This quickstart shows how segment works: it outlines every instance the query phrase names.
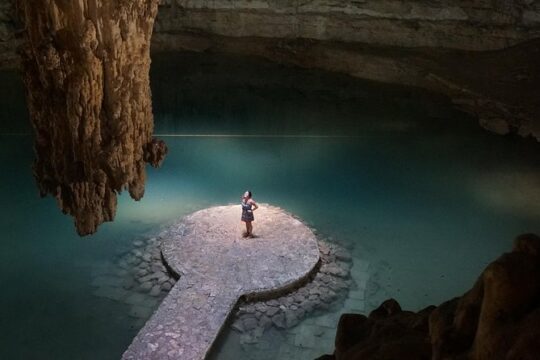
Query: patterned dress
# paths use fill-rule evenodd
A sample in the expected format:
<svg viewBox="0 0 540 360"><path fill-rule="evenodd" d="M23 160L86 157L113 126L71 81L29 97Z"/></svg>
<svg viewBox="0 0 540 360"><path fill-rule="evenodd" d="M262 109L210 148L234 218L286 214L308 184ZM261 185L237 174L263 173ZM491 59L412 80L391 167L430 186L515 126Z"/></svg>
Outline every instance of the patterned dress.
<svg viewBox="0 0 540 360"><path fill-rule="evenodd" d="M254 217L251 203L242 201L241 205L242 207L242 212L241 221L247 222L254 221Z"/></svg>

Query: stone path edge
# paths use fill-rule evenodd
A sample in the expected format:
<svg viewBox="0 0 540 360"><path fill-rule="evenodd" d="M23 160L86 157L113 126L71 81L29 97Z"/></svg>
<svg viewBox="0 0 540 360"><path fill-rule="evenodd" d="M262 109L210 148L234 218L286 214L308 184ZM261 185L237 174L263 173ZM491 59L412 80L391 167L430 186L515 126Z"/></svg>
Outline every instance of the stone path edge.
<svg viewBox="0 0 540 360"><path fill-rule="evenodd" d="M314 230L298 217L280 208L265 204L259 204L275 208L281 212L301 223L311 234L315 241L316 256L313 262L307 267L285 282L275 284L269 287L245 289L246 293L240 292L236 301L230 304L229 311L221 324L216 330L215 335L211 341L207 342L207 347L203 357L206 358L213 350L218 340L223 332L223 328L229 324L231 319L235 313L233 310L237 308L242 304L259 301L264 301L283 296L301 287L306 284L315 277L322 264L319 239ZM181 281L183 277L187 276L191 273L190 269L184 269L184 264L176 261L173 254L168 254L166 250L168 238L162 238L159 248L161 260L163 264L171 276ZM165 300L153 313L149 321L157 314L161 311L165 309ZM180 225L188 216L198 213L196 212L185 216L174 222L171 226ZM144 335L145 324L137 336ZM179 296L171 291L167 296ZM213 208L208 208L200 211L208 210ZM167 259L170 255L170 260Z"/></svg>
<svg viewBox="0 0 540 360"><path fill-rule="evenodd" d="M304 275L297 279L273 289L256 290L242 295L235 307L241 302L244 301L249 302L269 300L273 298L279 297L292 291L306 284L318 271L321 265L320 255L317 263ZM167 257L161 249L161 242L160 245L160 250L162 262L174 278L177 280L184 275L187 271L178 267L177 269L167 261ZM282 212L299 221L308 228L312 228L299 217L281 208L279 208ZM184 216L180 219L174 223L176 224L180 223L184 220ZM263 203L262 206L270 206L269 204ZM235 205L231 203L226 206Z"/></svg>
<svg viewBox="0 0 540 360"><path fill-rule="evenodd" d="M316 274L319 270L321 265L320 255L318 260L312 268L302 276L293 281L282 285L274 289L267 289L259 291L252 291L246 294L242 294L238 300L234 305L219 330L217 335L209 346L206 354L206 358L213 350L218 340L223 333L223 329L230 325L231 319L235 313L233 310L238 308L240 304L260 301L264 301L280 297L301 287L310 281ZM185 269L176 269L168 262L166 257L161 248L161 243L160 246L160 250L162 262L173 277L177 280L184 276ZM285 213L301 222L307 227L311 229L312 228L300 218L293 214L280 208ZM159 311L159 306L154 312L155 313ZM183 218L176 222L177 223L181 222L184 218Z"/></svg>
<svg viewBox="0 0 540 360"><path fill-rule="evenodd" d="M304 277L275 289L271 290L266 290L259 292L254 292L242 295L234 305L219 330L217 335L209 346L206 355L207 358L210 353L212 353L216 344L223 333L223 329L231 325L231 320L235 315L235 309L238 309L240 304L254 302L270 300L284 295L302 286L306 283L310 281L313 276L317 273L321 263L320 257L319 260L316 264Z"/></svg>

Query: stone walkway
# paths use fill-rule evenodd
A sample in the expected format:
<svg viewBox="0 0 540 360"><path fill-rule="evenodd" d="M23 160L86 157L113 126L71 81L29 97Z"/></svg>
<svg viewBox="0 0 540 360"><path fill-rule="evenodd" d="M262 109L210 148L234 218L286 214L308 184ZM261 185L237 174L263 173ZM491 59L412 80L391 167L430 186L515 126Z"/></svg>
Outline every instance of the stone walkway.
<svg viewBox="0 0 540 360"><path fill-rule="evenodd" d="M316 237L311 230L300 221L278 208L263 204L255 213L254 233L258 237L251 239L242 238L243 223L239 221L241 210L239 205L229 205L201 210L186 217L160 235L163 240L161 247L162 254L170 269L181 277L157 310L136 337L124 354L122 359L181 359L185 360L204 359L240 297L245 296L250 298L276 296L297 286L311 274L318 264L320 256Z"/></svg>

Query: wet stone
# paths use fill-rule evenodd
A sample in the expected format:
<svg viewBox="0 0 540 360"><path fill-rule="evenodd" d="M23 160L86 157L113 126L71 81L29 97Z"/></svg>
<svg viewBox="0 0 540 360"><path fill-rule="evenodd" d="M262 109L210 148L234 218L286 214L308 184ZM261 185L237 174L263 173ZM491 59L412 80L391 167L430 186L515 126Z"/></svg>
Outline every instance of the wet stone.
<svg viewBox="0 0 540 360"><path fill-rule="evenodd" d="M280 313L273 316L272 316L271 320L274 325L278 328L285 328L286 325L285 320L285 315L282 313Z"/></svg>
<svg viewBox="0 0 540 360"><path fill-rule="evenodd" d="M267 311L268 307L266 304L262 303L257 303L255 306L255 310L258 312L265 313Z"/></svg>
<svg viewBox="0 0 540 360"><path fill-rule="evenodd" d="M131 277L127 277L123 279L122 283L122 287L127 290L131 289L133 288L135 284L135 280Z"/></svg>
<svg viewBox="0 0 540 360"><path fill-rule="evenodd" d="M246 331L246 329L244 327L243 321L239 319L235 321L234 321L231 326L233 330L238 331L236 332L241 332L241 333Z"/></svg>
<svg viewBox="0 0 540 360"><path fill-rule="evenodd" d="M169 291L172 287L171 283L169 282L165 282L161 284L161 289L164 291Z"/></svg>
<svg viewBox="0 0 540 360"><path fill-rule="evenodd" d="M276 314L279 310L279 308L275 307L268 307L266 313L267 315L271 317Z"/></svg>
<svg viewBox="0 0 540 360"><path fill-rule="evenodd" d="M248 317L243 320L243 325L244 329L248 331L251 330L255 329L258 325L258 322L256 318L254 317Z"/></svg>
<svg viewBox="0 0 540 360"><path fill-rule="evenodd" d="M148 262L150 262L152 259L152 255L148 253L144 253L142 256L143 261Z"/></svg>
<svg viewBox="0 0 540 360"><path fill-rule="evenodd" d="M159 285L154 285L150 291L150 296L156 297L160 295L161 291L161 286Z"/></svg>
<svg viewBox="0 0 540 360"><path fill-rule="evenodd" d="M143 277L147 275L148 274L148 270L144 269L141 269L137 271L137 276L142 278Z"/></svg>
<svg viewBox="0 0 540 360"><path fill-rule="evenodd" d="M148 292L152 289L153 285L154 284L150 281L149 281L142 283L139 288L141 289L140 290L144 292Z"/></svg>
<svg viewBox="0 0 540 360"><path fill-rule="evenodd" d="M350 269L350 264L338 259L337 253L347 254L347 250L336 244L326 244L321 240L319 240L319 248L325 251L326 255L321 252L320 255L323 265L320 269L325 271L318 272L313 279L302 287L285 296L263 302L246 305L242 305L236 316L241 320L246 314L245 309L251 309L250 305L255 307L255 316L261 314L260 319L268 317L268 325L264 326L265 330L271 327L292 329L296 325L309 314L318 311L325 311L335 304L344 302L347 294L347 290L352 282L349 277ZM281 316L273 317L280 314L284 314L284 319ZM266 309L259 304L267 305ZM347 258L343 254L342 259Z"/></svg>
<svg viewBox="0 0 540 360"><path fill-rule="evenodd" d="M285 324L287 328L290 328L296 326L299 322L299 320L294 313L295 312L287 312L285 315Z"/></svg>
<svg viewBox="0 0 540 360"><path fill-rule="evenodd" d="M136 247L140 247L144 246L144 242L141 240L135 240L133 243L134 246Z"/></svg>
<svg viewBox="0 0 540 360"><path fill-rule="evenodd" d="M259 320L259 326L266 330L270 328L272 324L272 321L268 316L264 315L263 314Z"/></svg>

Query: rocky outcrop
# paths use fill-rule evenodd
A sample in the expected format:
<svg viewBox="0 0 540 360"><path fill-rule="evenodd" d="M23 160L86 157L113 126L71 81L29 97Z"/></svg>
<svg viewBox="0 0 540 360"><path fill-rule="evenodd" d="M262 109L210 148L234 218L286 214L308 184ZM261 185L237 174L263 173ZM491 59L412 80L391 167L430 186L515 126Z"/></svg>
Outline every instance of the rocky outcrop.
<svg viewBox="0 0 540 360"><path fill-rule="evenodd" d="M516 238L512 252L504 254L486 268L472 289L462 296L444 303L437 307L429 307L417 313L402 311L396 300L387 300L367 317L357 314L342 314L337 331L334 355L325 355L322 359L346 360L351 359L389 359L406 358L410 359L457 360L537 359L540 349L540 344L537 340L540 335L540 237L532 234L526 234Z"/></svg>
<svg viewBox="0 0 540 360"><path fill-rule="evenodd" d="M306 39L404 47L437 47L470 50L489 50L505 48L540 36L540 0L476 0L472 1L452 0L433 1L425 0L402 1L398 0L365 0L359 1L337 0L293 0L289 1L265 0L161 0L156 30L157 36L191 32L206 33L231 37L253 37L291 39ZM8 53L14 55L14 32L16 28L11 0L0 0L0 59Z"/></svg>
<svg viewBox="0 0 540 360"><path fill-rule="evenodd" d="M19 45L19 41L16 37L16 19L14 6L14 2L4 0L0 2L0 68L12 68L18 64L18 57L16 53L17 46Z"/></svg>
<svg viewBox="0 0 540 360"><path fill-rule="evenodd" d="M159 34L193 31L232 37L252 37L293 39L297 38L404 47L438 47L471 50L490 50L504 48L540 36L540 2L532 0L476 0L472 1L450 0L435 1L423 0L364 0L360 1L338 0L293 0L289 1L267 0L163 0L161 6L157 30Z"/></svg>
<svg viewBox="0 0 540 360"><path fill-rule="evenodd" d="M150 41L159 0L143 0L116 2L93 0L62 1L58 0L40 1L21 0L16 3L24 27L24 44L21 50L23 77L27 92L27 101L31 119L35 132L35 149L36 157L33 168L41 195L51 194L56 198L62 211L73 216L78 233L84 235L95 232L100 223L114 219L118 193L126 188L136 201L144 195L145 171L145 160L157 167L163 159L166 148L162 142L152 140L153 121L149 83Z"/></svg>

